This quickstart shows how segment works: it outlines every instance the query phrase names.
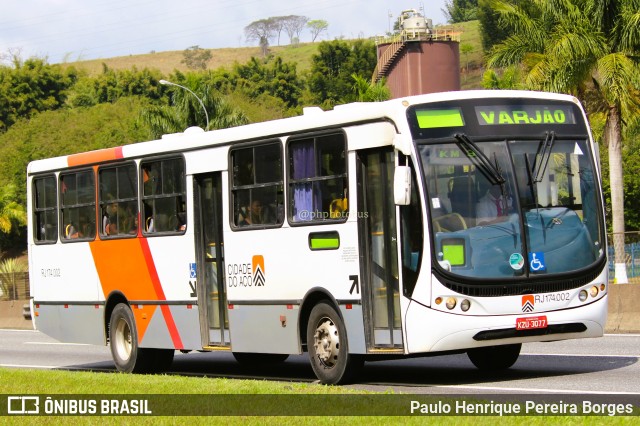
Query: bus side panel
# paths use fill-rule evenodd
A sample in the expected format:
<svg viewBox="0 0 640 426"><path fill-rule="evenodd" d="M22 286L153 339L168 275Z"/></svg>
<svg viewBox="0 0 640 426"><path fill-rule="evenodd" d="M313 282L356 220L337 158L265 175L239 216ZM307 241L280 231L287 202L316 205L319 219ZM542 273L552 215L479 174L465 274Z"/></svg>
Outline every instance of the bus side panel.
<svg viewBox="0 0 640 426"><path fill-rule="evenodd" d="M37 330L59 341L69 343L80 343L100 345L106 344L106 340L104 332L104 305L98 305L48 304L39 304L34 313L36 326Z"/></svg>
<svg viewBox="0 0 640 426"><path fill-rule="evenodd" d="M360 290L350 277L360 277L356 218L347 222L313 226L290 227L286 224L277 229L251 230L225 233L226 279L229 303L235 306L229 313L231 338L234 351L239 343L244 351L263 352L263 343L242 338L262 332L266 334L271 330L281 328L279 315L287 315L287 328L299 328L293 324L287 311L281 312L279 306L288 304L299 306L311 289L322 289L337 301L352 301L355 306L360 302ZM339 236L339 247L334 249L314 250L310 249L310 240L315 234L337 232ZM361 318L357 318L357 324L346 323L350 331L349 338L355 341L364 340L364 330ZM299 348L298 335L287 330L285 334L289 335L292 340L282 344L289 348ZM280 305L269 311L269 317L264 321L260 315L267 312L255 305ZM262 279L258 280L258 265ZM247 305L251 305L250 311L246 312ZM263 323L267 324L267 331L263 327ZM237 307L239 313L234 312Z"/></svg>
<svg viewBox="0 0 640 426"><path fill-rule="evenodd" d="M345 305L340 305L340 313L344 320L348 338L349 353L362 354L366 354L367 352L365 337L363 330L365 330L364 325L363 313L361 304L354 304L349 307Z"/></svg>
<svg viewBox="0 0 640 426"><path fill-rule="evenodd" d="M239 352L277 353L298 354L302 353L298 330L299 306L295 305L289 308L285 305L268 306L262 305L234 305L233 309L228 310L230 324L234 325L231 329L232 341L232 352Z"/></svg>
<svg viewBox="0 0 640 426"><path fill-rule="evenodd" d="M84 242L66 244L36 245L32 243L30 253L30 277L31 295L36 303L41 302L56 301L68 303L81 302L97 302L104 301L104 296L99 286L99 281L89 244Z"/></svg>
<svg viewBox="0 0 640 426"><path fill-rule="evenodd" d="M110 295L116 292L122 293L132 307L138 333L138 342L147 347L151 347L149 342L156 342L153 347L183 349L186 342L184 336L190 336L199 331L199 322L196 314L192 323L188 324L183 320L177 321L170 306L175 305L185 306L198 304L195 297L195 279L191 278L190 264L194 263L193 246L193 238L188 234L184 235L100 241L91 243L94 261L99 275L102 288L105 295ZM151 328L149 326L158 313L160 315ZM192 339L188 337L189 345L193 347ZM170 338L167 344L165 337L168 333ZM158 300L161 304L154 304Z"/></svg>
<svg viewBox="0 0 640 426"><path fill-rule="evenodd" d="M191 305L157 305L153 306L146 306L143 308L153 308L153 313L150 318L137 315L137 311L142 307L133 307L134 314L136 318L137 323L145 322L146 333L142 337L139 347L156 348L169 348L176 347L174 340L175 338L170 331L172 327L166 324L173 322L181 343L180 349L185 349L198 350L202 348L200 336L199 317L197 306Z"/></svg>
<svg viewBox="0 0 640 426"><path fill-rule="evenodd" d="M104 333L104 297L100 289L98 275L94 265L88 243L79 242L62 246L60 244L40 245L31 244L29 252L31 297L34 301L34 322L36 329L49 336L62 342L95 344L104 345L106 341ZM61 256L62 251L65 255Z"/></svg>

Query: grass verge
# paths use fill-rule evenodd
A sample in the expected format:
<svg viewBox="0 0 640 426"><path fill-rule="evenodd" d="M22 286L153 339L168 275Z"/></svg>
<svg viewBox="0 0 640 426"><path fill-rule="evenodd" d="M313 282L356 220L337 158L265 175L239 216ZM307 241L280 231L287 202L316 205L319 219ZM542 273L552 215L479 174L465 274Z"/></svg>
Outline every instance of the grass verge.
<svg viewBox="0 0 640 426"><path fill-rule="evenodd" d="M385 395L349 388L314 384L198 377L186 377L174 375L135 375L111 373L0 369L0 392L3 396L32 394L47 395L71 394L84 396L99 395L130 395L167 394L176 396L169 399L169 404L176 406L179 413L184 398L206 396L225 396L250 395L249 400L258 404L269 396L271 401L286 401L293 406L308 401L309 396L329 396L324 400L335 401L335 396L348 399L350 395L364 395L364 398L355 399L357 403L367 403L367 397L375 402L385 398L392 399L395 395L389 393ZM501 425L546 425L551 424L572 425L636 424L637 418L629 417L540 416L536 417L460 416L321 416L329 408L321 403L317 405L317 416L280 416L254 417L241 415L208 417L204 416L179 417L175 416L146 416L142 417L126 416L54 416L46 418L46 424L176 424L188 422L194 424L217 422L234 425L282 424L301 425L321 423L325 425L376 425L399 424L408 425L430 423L445 425L494 425L498 420ZM5 424L42 424L45 417L6 416L1 420ZM0 401L0 406L5 407L6 401ZM229 401L229 397L218 400ZM313 400L322 402L323 398Z"/></svg>

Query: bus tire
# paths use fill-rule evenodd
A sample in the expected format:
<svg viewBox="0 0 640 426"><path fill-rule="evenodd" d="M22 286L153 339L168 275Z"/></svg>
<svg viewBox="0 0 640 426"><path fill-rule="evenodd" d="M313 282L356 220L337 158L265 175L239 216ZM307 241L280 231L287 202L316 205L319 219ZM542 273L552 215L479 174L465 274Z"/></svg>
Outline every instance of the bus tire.
<svg viewBox="0 0 640 426"><path fill-rule="evenodd" d="M342 384L349 381L363 365L365 359L361 356L350 354L345 326L338 312L327 302L320 302L311 310L307 328L307 346L311 365L316 376L322 384Z"/></svg>
<svg viewBox="0 0 640 426"><path fill-rule="evenodd" d="M147 353L138 347L138 340L134 317L130 307L124 303L120 303L113 309L110 320L110 348L115 365L118 371L130 373L140 373L149 372L152 366L151 362L153 358L145 356Z"/></svg>
<svg viewBox="0 0 640 426"><path fill-rule="evenodd" d="M279 354L259 353L255 353L233 352L233 355L237 362L247 366L278 364L284 362L289 356L289 354Z"/></svg>
<svg viewBox="0 0 640 426"><path fill-rule="evenodd" d="M521 348L521 344L512 344L510 345L505 345L486 347L476 348L468 350L467 354L472 363L480 370L493 371L508 369L517 361Z"/></svg>

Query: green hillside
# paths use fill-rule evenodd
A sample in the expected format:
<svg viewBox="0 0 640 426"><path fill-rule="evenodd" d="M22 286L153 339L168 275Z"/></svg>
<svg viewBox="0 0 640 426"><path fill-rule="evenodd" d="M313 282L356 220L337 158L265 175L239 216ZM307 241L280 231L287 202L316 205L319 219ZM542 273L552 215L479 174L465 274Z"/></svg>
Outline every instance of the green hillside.
<svg viewBox="0 0 640 426"><path fill-rule="evenodd" d="M117 70L130 69L134 66L138 69L150 68L159 70L162 74L167 75L177 70L181 72L189 71L188 67L183 63L183 51L164 51L145 54L72 62L66 64L86 71L91 75L96 75L102 72L104 64L111 69ZM460 62L462 74L461 78L463 89L479 88L481 79L482 53L480 34L479 21L471 21L448 26L439 27L439 29L450 29L461 33L460 45L461 49ZM211 49L212 57L207 64L207 69L212 70L222 68L230 69L234 63L244 64L252 57L261 57L261 50L257 47L223 48ZM280 56L284 62L295 62L300 73L310 70L312 55L317 53L319 43L303 43L298 45L272 46L269 52L275 56ZM471 46L468 53L462 53L462 47L465 43ZM201 46L204 50L207 46Z"/></svg>

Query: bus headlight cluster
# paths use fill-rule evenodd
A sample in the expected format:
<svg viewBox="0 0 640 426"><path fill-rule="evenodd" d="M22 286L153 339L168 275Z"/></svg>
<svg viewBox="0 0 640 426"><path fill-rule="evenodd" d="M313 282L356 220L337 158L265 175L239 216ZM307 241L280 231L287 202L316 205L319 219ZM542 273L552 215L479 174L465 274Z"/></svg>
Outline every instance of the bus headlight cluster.
<svg viewBox="0 0 640 426"><path fill-rule="evenodd" d="M454 297L448 297L446 300L445 305L449 310L453 310L458 304L458 300ZM470 300L464 298L459 304L460 308L463 312L467 312L470 308L471 304ZM435 304L439 305L443 302L443 298L438 296L435 300Z"/></svg>
<svg viewBox="0 0 640 426"><path fill-rule="evenodd" d="M590 295L592 298L596 298L600 292L604 292L606 288L605 284L601 284L600 286L595 285L591 287L587 290L588 289L584 289L579 292L579 299L581 302L585 302L588 298Z"/></svg>

